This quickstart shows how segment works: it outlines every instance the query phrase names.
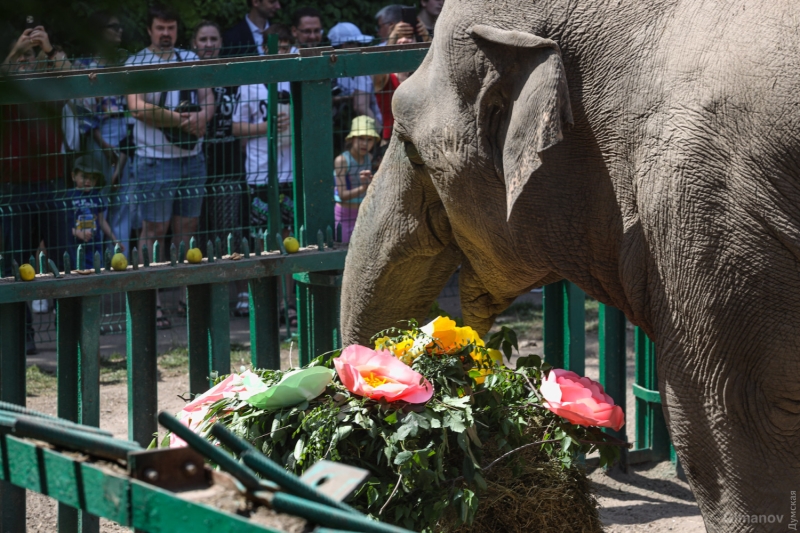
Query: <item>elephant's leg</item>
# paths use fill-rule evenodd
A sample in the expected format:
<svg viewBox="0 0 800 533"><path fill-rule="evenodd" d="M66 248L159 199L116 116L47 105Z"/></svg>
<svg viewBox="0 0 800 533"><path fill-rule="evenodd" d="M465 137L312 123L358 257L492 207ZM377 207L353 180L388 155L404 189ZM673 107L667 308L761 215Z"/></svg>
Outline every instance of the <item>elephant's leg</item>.
<svg viewBox="0 0 800 533"><path fill-rule="evenodd" d="M745 324L740 324L739 335L734 327L717 336L708 333L693 354L681 348L681 343L659 342L658 365L660 385L671 436L703 515L709 532L785 531L792 522L792 500L800 490L800 362L797 349L792 353L782 353L765 348L770 342L753 344L751 339L743 339L743 333L753 333ZM769 339L771 334L780 336L782 332L763 330L763 337Z"/></svg>

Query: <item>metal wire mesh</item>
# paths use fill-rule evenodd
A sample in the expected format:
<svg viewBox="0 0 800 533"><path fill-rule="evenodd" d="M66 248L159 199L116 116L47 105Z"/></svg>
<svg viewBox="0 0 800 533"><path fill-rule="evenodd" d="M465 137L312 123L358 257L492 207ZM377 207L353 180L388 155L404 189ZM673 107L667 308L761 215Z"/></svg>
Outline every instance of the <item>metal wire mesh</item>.
<svg viewBox="0 0 800 533"><path fill-rule="evenodd" d="M274 125L270 124L269 87L259 83L230 87L213 87L0 106L0 252L5 257L6 275L11 275L12 262L29 263L39 272L39 255L54 261L60 269L91 270L115 251L122 253L129 262L168 261L171 246L189 248L191 239L205 253L209 242L222 253L239 253L243 237L253 246L270 227L270 209L280 211L280 229L285 237L298 231L295 223L292 148L293 114L291 86L285 81L275 86ZM344 242L349 240L359 208L391 134L391 96L406 74L358 77L331 79L333 106L330 113L320 110L318 120L332 120L334 157L329 194ZM31 301L27 325L30 337L40 341L55 340L54 301ZM23 74L40 70L101 69L111 65L92 58L67 59L62 52L57 62L44 61L5 66L8 74ZM162 55L145 49L126 58L124 65L159 65L166 69L200 59L193 51L178 49ZM185 291L178 288L158 294L165 321L159 325L181 326L185 312ZM102 334L124 332L124 301L121 294L103 299ZM247 314L246 285L231 287L231 313ZM294 311L292 279L286 279L285 318L292 321ZM270 175L278 182L277 206L270 196Z"/></svg>

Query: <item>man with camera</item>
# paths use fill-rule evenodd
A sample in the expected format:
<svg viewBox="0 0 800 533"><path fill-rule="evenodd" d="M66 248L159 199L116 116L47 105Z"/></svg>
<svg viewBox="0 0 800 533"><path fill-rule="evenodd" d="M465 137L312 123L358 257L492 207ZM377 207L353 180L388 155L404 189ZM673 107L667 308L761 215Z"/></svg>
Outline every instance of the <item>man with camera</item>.
<svg viewBox="0 0 800 533"><path fill-rule="evenodd" d="M196 232L203 198L206 170L201 144L206 127L214 112L214 98L212 89L198 89L127 95L128 106L135 119L134 136L136 147L136 160L133 166L143 225L140 237L140 251L145 244L151 252L155 242L164 238L171 224L174 243L187 240ZM200 60L194 52L175 48L178 30L178 16L170 7L154 6L148 11L148 33L152 42L149 46L128 59L127 65L178 63ZM159 246L164 250L163 240Z"/></svg>

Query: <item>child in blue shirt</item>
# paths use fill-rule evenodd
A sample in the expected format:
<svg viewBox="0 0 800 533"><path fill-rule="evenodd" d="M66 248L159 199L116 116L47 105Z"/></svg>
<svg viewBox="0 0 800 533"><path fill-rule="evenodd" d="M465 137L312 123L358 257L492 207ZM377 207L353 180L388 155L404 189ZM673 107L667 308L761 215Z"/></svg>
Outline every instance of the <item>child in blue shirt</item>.
<svg viewBox="0 0 800 533"><path fill-rule="evenodd" d="M94 255L97 251L103 257L103 236L108 237L113 243L117 243L117 238L113 233L106 219L105 213L108 206L107 199L101 196L101 188L97 187L98 181L103 179L103 167L100 161L90 155L85 155L76 159L72 174L72 178L75 188L69 191L66 196L67 220L71 233L69 252L74 268L78 268L77 253L78 246L82 244L84 252L83 269L94 269Z"/></svg>

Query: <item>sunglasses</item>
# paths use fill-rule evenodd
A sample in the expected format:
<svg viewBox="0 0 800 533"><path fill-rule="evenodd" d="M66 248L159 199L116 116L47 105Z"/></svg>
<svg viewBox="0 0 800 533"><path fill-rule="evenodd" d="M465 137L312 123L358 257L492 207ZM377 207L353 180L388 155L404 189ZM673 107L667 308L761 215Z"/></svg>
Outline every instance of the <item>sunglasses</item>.
<svg viewBox="0 0 800 533"><path fill-rule="evenodd" d="M114 31L122 31L123 29L122 25L118 23L113 23L105 25L105 28L110 29Z"/></svg>

